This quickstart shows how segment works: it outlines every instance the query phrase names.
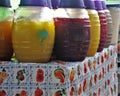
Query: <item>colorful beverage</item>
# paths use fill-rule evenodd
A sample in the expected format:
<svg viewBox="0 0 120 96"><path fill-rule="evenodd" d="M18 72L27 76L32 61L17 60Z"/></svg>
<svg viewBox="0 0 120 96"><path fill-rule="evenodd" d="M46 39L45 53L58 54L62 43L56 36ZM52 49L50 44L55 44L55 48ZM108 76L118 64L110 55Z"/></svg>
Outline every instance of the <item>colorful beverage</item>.
<svg viewBox="0 0 120 96"><path fill-rule="evenodd" d="M12 24L14 24L10 21L0 21L0 60L10 60L13 54L12 42L11 38L12 28Z"/></svg>
<svg viewBox="0 0 120 96"><path fill-rule="evenodd" d="M16 57L19 61L26 62L48 62L49 58L50 59L52 51L54 44L54 34L55 36L54 29L54 23L52 20L48 22L47 21L42 22L38 21L16 21L14 24L14 30L12 36L13 42L13 46Z"/></svg>
<svg viewBox="0 0 120 96"><path fill-rule="evenodd" d="M111 43L112 37L113 26L112 19L110 12L107 8L106 3L105 5L105 0L100 0L102 5L102 7L105 13L107 20L107 27L108 29L107 38L106 42L105 47L109 47Z"/></svg>
<svg viewBox="0 0 120 96"><path fill-rule="evenodd" d="M108 31L107 38L106 42L105 47L109 47L111 43L112 37L113 26L112 19L111 15L109 10L105 10L105 13L107 17L107 23Z"/></svg>
<svg viewBox="0 0 120 96"><path fill-rule="evenodd" d="M100 21L100 26L101 24L100 31L101 29L100 34L100 41L99 46L97 51L100 52L102 51L105 46L107 38L108 31L107 24L107 19L105 14L103 10L99 10L98 13Z"/></svg>
<svg viewBox="0 0 120 96"><path fill-rule="evenodd" d="M90 22L88 18L56 18L54 19L55 23L55 29L56 33L55 38L55 47L54 51L57 58L62 60L69 61L80 61L84 60L85 56L86 57L88 50L90 38Z"/></svg>
<svg viewBox="0 0 120 96"><path fill-rule="evenodd" d="M98 14L96 10L92 10L88 9L88 13L90 18L90 26L91 24L90 31L90 43L88 51L88 56L94 56L97 51L100 39L100 22Z"/></svg>

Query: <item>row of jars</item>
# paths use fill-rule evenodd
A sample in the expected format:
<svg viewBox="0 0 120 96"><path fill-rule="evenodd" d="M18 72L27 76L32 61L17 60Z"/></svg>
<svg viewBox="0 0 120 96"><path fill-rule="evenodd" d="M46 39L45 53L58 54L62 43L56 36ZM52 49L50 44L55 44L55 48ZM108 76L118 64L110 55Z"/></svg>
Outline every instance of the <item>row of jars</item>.
<svg viewBox="0 0 120 96"><path fill-rule="evenodd" d="M112 21L110 13L106 6L104 1L96 0L95 1L91 0L60 0L56 10L51 9L51 1L49 0L21 0L20 3L19 7L16 11L15 9L14 18L13 17L13 13L9 10L10 5L10 1L8 0L1 0L0 3L0 60L10 60L14 53L15 59L16 57L18 61L23 62L48 62L51 58L55 57L55 59L57 59L67 61L80 61L84 60L86 56L94 56L96 52L100 52L104 49L103 48L107 47L111 44L112 32Z"/></svg>

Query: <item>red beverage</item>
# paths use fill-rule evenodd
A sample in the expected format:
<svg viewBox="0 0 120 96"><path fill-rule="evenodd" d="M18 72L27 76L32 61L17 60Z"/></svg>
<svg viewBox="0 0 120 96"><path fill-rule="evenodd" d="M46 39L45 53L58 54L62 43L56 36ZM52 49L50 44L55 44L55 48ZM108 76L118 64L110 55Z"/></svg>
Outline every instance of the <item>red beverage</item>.
<svg viewBox="0 0 120 96"><path fill-rule="evenodd" d="M107 38L106 42L105 47L109 47L112 39L112 35L113 27L112 18L109 10L104 10L105 13L107 18L107 27L108 29Z"/></svg>
<svg viewBox="0 0 120 96"><path fill-rule="evenodd" d="M100 31L101 29L100 34L100 41L99 46L97 51L100 52L102 51L105 46L107 38L108 31L107 24L107 18L104 12L105 11L100 10L99 12L98 10L98 13L100 21L100 27L101 25Z"/></svg>
<svg viewBox="0 0 120 96"><path fill-rule="evenodd" d="M58 59L68 61L80 61L84 60L84 59L87 55L89 45L90 37L90 22L88 18L56 18L54 19L55 23L55 29L56 33L55 40L55 45L54 52L57 58Z"/></svg>

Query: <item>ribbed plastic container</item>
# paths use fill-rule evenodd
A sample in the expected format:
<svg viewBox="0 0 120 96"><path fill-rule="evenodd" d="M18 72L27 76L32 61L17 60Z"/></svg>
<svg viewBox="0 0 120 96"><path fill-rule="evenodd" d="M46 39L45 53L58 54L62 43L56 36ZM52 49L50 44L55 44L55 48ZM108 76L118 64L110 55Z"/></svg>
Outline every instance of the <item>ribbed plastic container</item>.
<svg viewBox="0 0 120 96"><path fill-rule="evenodd" d="M83 0L61 0L59 8L55 11L55 15L54 19L55 23L55 33L56 31L55 40L55 45L54 52L56 56L56 58L61 60L68 61L80 61L84 60L84 59L87 55L90 39L90 22L87 10L84 8L84 4Z"/></svg>
<svg viewBox="0 0 120 96"><path fill-rule="evenodd" d="M14 27L13 33L12 36L14 52L15 52L15 57L19 60L17 61L24 62L36 62L34 63L41 62L48 62L50 59L52 52L54 44L55 31L54 30L54 24L53 15L51 11L48 7L52 7L47 5L51 4L50 3L48 4L46 0L21 0L20 6L16 12L15 16Z"/></svg>
<svg viewBox="0 0 120 96"><path fill-rule="evenodd" d="M111 44L112 35L113 31L113 27L112 18L110 12L107 8L104 0L101 0L102 4L102 7L106 15L107 19L107 23L108 31L107 38L106 42L105 47L109 47Z"/></svg>
<svg viewBox="0 0 120 96"><path fill-rule="evenodd" d="M99 46L97 51L100 52L105 48L105 46L107 38L108 31L107 22L107 17L102 7L102 4L100 0L94 0L96 9L98 13L100 21L100 27L101 25L100 30L100 41Z"/></svg>
<svg viewBox="0 0 120 96"><path fill-rule="evenodd" d="M5 60L3 61L10 60L13 54L12 41L12 37L11 34L12 36L13 21L13 12L10 8L11 4L10 6L10 1L8 0L0 0L0 60Z"/></svg>
<svg viewBox="0 0 120 96"><path fill-rule="evenodd" d="M99 18L98 13L95 9L94 1L92 0L84 0L85 5L89 15L90 19L90 26L91 24L90 31L90 43L88 51L88 56L94 56L97 51L99 45L100 37L100 22Z"/></svg>
<svg viewBox="0 0 120 96"><path fill-rule="evenodd" d="M109 9L111 14L113 25L113 29L112 33L113 31L112 36L111 44L113 45L117 45L118 43L118 38L119 30L119 26L120 22L119 24L120 20L120 4L119 6L115 5L114 6L110 6Z"/></svg>

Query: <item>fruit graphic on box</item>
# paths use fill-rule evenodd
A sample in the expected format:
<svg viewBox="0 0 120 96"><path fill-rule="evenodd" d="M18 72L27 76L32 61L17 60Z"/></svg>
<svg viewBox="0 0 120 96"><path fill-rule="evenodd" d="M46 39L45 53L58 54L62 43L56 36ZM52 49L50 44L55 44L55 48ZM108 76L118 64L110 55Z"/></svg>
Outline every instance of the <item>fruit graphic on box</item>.
<svg viewBox="0 0 120 96"><path fill-rule="evenodd" d="M102 78L104 78L105 72L105 68L103 66L102 68Z"/></svg>
<svg viewBox="0 0 120 96"><path fill-rule="evenodd" d="M86 74L88 70L87 67L86 63L84 63L84 74Z"/></svg>
<svg viewBox="0 0 120 96"><path fill-rule="evenodd" d="M93 84L92 81L93 83L93 77L91 76L89 84L89 88L92 88Z"/></svg>
<svg viewBox="0 0 120 96"><path fill-rule="evenodd" d="M110 86L111 94L113 96L113 88L111 87Z"/></svg>
<svg viewBox="0 0 120 96"><path fill-rule="evenodd" d="M109 78L107 81L107 85L109 86L111 81L110 80Z"/></svg>
<svg viewBox="0 0 120 96"><path fill-rule="evenodd" d="M19 83L25 79L25 78L24 74L26 73L24 69L23 70L19 70L17 73L16 79L18 80L18 84L21 84Z"/></svg>
<svg viewBox="0 0 120 96"><path fill-rule="evenodd" d="M82 94L82 84L79 84L78 93L77 91L78 96Z"/></svg>
<svg viewBox="0 0 120 96"><path fill-rule="evenodd" d="M7 96L6 91L4 90L0 90L0 96Z"/></svg>
<svg viewBox="0 0 120 96"><path fill-rule="evenodd" d="M64 83L65 81L65 77L64 70L60 68L58 68L54 70L54 76L58 79L60 79L60 83Z"/></svg>
<svg viewBox="0 0 120 96"><path fill-rule="evenodd" d="M97 74L95 74L94 77L94 82L96 85L97 81Z"/></svg>
<svg viewBox="0 0 120 96"><path fill-rule="evenodd" d="M105 59L108 60L109 59L109 55L106 51L104 54Z"/></svg>
<svg viewBox="0 0 120 96"><path fill-rule="evenodd" d="M27 96L27 92L24 90L22 90L20 94L20 96Z"/></svg>
<svg viewBox="0 0 120 96"><path fill-rule="evenodd" d="M38 69L37 72L36 77L36 81L39 82L43 82L44 80L44 73L43 69Z"/></svg>
<svg viewBox="0 0 120 96"><path fill-rule="evenodd" d="M2 70L2 72L0 72L0 84L2 84L7 77L8 75L4 67Z"/></svg>
<svg viewBox="0 0 120 96"><path fill-rule="evenodd" d="M69 80L72 82L73 81L75 76L75 71L73 67L70 73Z"/></svg>
<svg viewBox="0 0 120 96"><path fill-rule="evenodd" d="M84 79L83 84L83 91L85 92L87 89L87 81L88 80Z"/></svg>
<svg viewBox="0 0 120 96"><path fill-rule="evenodd" d="M59 90L54 93L54 96L66 96L66 93L64 89L60 90Z"/></svg>
<svg viewBox="0 0 120 96"><path fill-rule="evenodd" d="M70 96L75 96L74 92L75 90L75 88L73 87L71 87L70 92Z"/></svg>
<svg viewBox="0 0 120 96"><path fill-rule="evenodd" d="M94 91L93 96L97 96L97 95Z"/></svg>
<svg viewBox="0 0 120 96"><path fill-rule="evenodd" d="M93 68L95 71L97 64L97 62L95 58L93 61Z"/></svg>
<svg viewBox="0 0 120 96"><path fill-rule="evenodd" d="M101 80L102 78L102 73L100 71L98 78L98 80Z"/></svg>
<svg viewBox="0 0 120 96"><path fill-rule="evenodd" d="M98 88L98 96L101 96L101 90L102 89Z"/></svg>
<svg viewBox="0 0 120 96"><path fill-rule="evenodd" d="M88 60L88 67L91 72L92 69L92 65L90 60Z"/></svg>
<svg viewBox="0 0 120 96"><path fill-rule="evenodd" d="M34 96L44 96L44 93L42 89L38 88L37 88L34 93Z"/></svg>
<svg viewBox="0 0 120 96"><path fill-rule="evenodd" d="M101 58L101 62L103 65L104 61L104 56L102 54Z"/></svg>
<svg viewBox="0 0 120 96"><path fill-rule="evenodd" d="M25 90L21 90L21 92L16 94L15 96L27 96L27 92Z"/></svg>

